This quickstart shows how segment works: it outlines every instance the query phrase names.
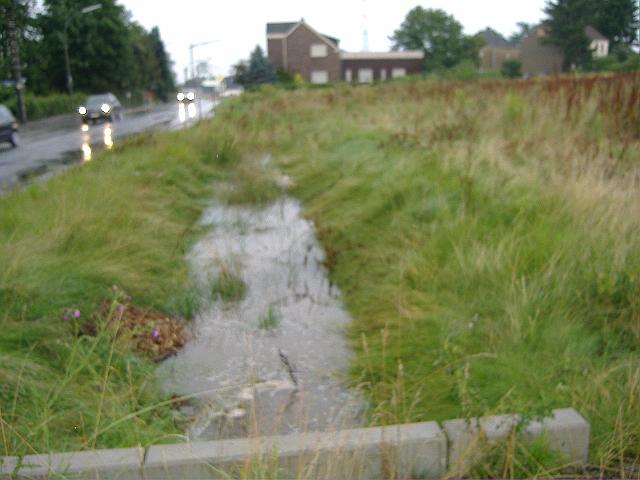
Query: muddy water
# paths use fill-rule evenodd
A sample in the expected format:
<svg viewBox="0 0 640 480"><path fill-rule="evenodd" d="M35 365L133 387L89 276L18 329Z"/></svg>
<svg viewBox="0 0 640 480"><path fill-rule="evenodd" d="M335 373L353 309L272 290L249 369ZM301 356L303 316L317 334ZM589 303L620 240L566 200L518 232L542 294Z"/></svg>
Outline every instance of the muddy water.
<svg viewBox="0 0 640 480"><path fill-rule="evenodd" d="M344 329L350 319L342 304L339 290L330 283L322 263L324 254L314 235L313 224L303 218L300 204L293 199L284 198L263 209L215 204L207 210L202 221L211 228L211 233L196 244L189 256L194 274L205 296L212 282L222 270L236 272L241 276L246 286L245 296L238 302L210 301L194 322L194 338L180 354L162 365L159 372L167 391L180 394L199 394L196 408L188 407L186 412L194 416L188 434L194 439L219 439L258 433L266 435L342 428L356 425L363 405L358 396L344 387L340 380L348 365L351 353L345 340Z"/></svg>

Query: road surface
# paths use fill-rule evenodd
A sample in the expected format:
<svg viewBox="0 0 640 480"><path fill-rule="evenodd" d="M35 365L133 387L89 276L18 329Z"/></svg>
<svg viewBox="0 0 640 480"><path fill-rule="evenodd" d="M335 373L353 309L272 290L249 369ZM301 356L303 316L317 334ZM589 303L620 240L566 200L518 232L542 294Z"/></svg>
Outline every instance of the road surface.
<svg viewBox="0 0 640 480"><path fill-rule="evenodd" d="M71 165L89 160L100 149L110 149L121 139L132 134L150 130L160 130L177 129L190 124L199 118L205 117L211 114L214 104L211 100L203 99L189 106L180 105L176 102L154 106L142 111L131 111L125 114L122 120L83 126L77 116L63 116L30 123L20 130L21 145L14 150L7 144L0 144L0 192L35 178L46 177L62 170Z"/></svg>

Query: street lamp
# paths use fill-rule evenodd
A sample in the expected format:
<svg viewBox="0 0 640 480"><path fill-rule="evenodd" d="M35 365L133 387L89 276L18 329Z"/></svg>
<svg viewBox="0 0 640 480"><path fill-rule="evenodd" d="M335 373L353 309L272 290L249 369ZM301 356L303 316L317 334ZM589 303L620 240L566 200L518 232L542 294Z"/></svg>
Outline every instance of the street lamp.
<svg viewBox="0 0 640 480"><path fill-rule="evenodd" d="M61 41L62 39L65 60L66 80L67 89L70 96L73 92L73 81L70 64L69 53L68 29L71 21L74 17L68 10L65 14L64 26ZM80 10L79 14L86 14L98 10L102 8L102 4L94 4Z"/></svg>

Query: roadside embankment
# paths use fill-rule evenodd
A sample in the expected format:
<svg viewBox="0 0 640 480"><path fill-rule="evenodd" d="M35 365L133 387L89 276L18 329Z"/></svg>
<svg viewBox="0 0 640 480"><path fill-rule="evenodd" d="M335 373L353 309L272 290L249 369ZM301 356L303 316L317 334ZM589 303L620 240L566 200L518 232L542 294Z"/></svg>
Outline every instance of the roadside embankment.
<svg viewBox="0 0 640 480"><path fill-rule="evenodd" d="M94 160L47 181L34 183L0 198L0 432L0 455L15 455L136 445L167 440L181 434L170 399L160 394L155 382L153 361L131 350L131 335L121 335L120 325L129 325L136 344L152 358L180 344L179 330L160 315L188 320L195 312L193 285L189 283L184 255L199 228L194 224L214 193L213 181L233 174L235 167L231 146L219 141L209 125L199 125L189 130L161 134L146 134L126 140L111 151L102 152ZM164 334L175 338L164 350L158 346ZM161 338L148 341L139 337L155 335ZM143 312L130 320L130 312Z"/></svg>

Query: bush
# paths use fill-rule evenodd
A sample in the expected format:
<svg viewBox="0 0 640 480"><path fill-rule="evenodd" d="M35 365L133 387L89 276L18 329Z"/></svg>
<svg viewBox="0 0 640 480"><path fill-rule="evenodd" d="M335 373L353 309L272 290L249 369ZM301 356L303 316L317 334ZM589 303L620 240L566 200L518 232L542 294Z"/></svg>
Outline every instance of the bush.
<svg viewBox="0 0 640 480"><path fill-rule="evenodd" d="M464 61L448 69L441 69L430 72L429 77L436 79L459 81L466 81L487 78L494 78L499 77L498 72L481 72L472 61Z"/></svg>
<svg viewBox="0 0 640 480"><path fill-rule="evenodd" d="M38 119L66 113L72 113L84 100L86 96L82 93L76 93L71 96L64 94L58 93L45 96L38 96L27 93L24 98L27 117L30 121ZM16 99L14 95L7 96L6 93L2 95L5 99L7 107L17 116L18 112Z"/></svg>
<svg viewBox="0 0 640 480"><path fill-rule="evenodd" d="M515 59L511 59L504 62L501 68L501 73L503 77L510 78L517 78L522 77L522 72L521 68L522 66L520 61Z"/></svg>
<svg viewBox="0 0 640 480"><path fill-rule="evenodd" d="M588 70L600 72L627 72L640 70L640 54L632 51L624 47L614 47L608 56L601 58L594 58L589 66Z"/></svg>

